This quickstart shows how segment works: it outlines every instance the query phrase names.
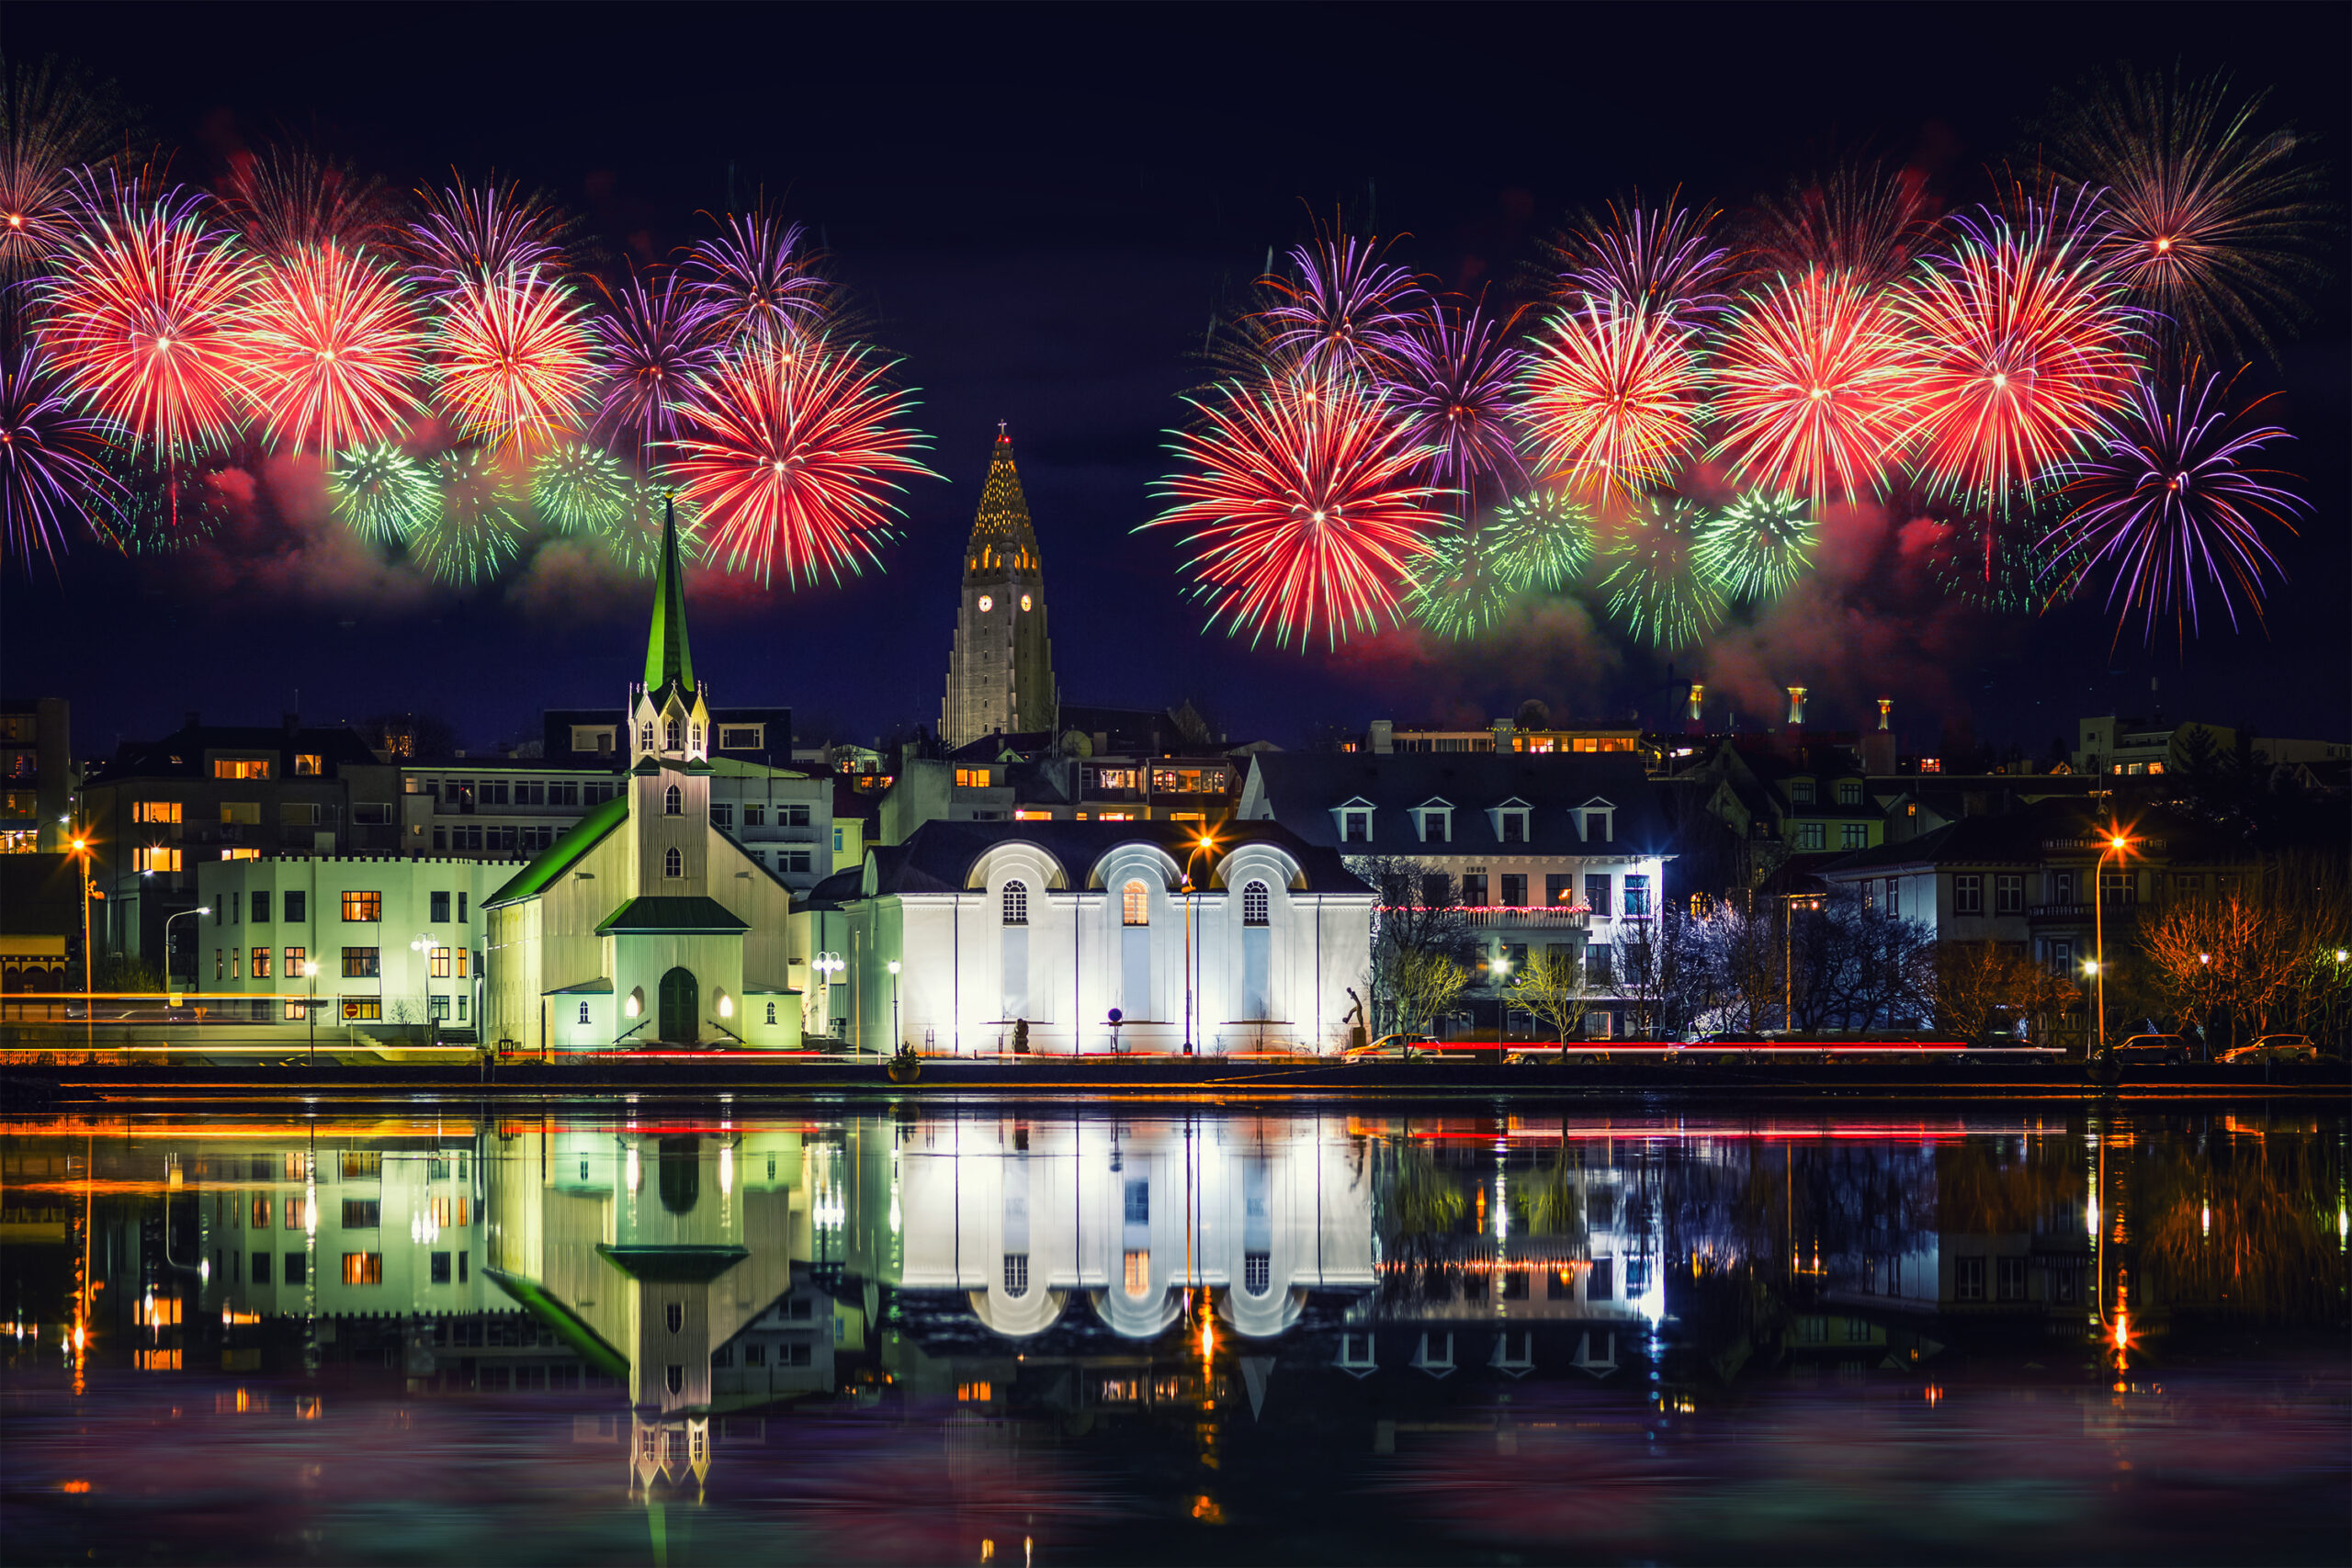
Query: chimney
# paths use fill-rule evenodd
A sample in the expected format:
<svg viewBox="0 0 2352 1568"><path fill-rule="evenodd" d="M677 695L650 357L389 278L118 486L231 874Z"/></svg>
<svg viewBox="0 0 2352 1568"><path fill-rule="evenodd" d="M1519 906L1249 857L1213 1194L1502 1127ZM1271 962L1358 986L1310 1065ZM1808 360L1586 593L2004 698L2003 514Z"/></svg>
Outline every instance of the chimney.
<svg viewBox="0 0 2352 1568"><path fill-rule="evenodd" d="M1878 728L1882 732L1891 731L1891 717L1892 697L1881 697L1878 701L1878 705L1880 716Z"/></svg>
<svg viewBox="0 0 2352 1568"><path fill-rule="evenodd" d="M1702 707L1705 688L1703 683L1695 682L1690 684L1686 719L1686 733L1696 736L1704 734Z"/></svg>
<svg viewBox="0 0 2352 1568"><path fill-rule="evenodd" d="M1891 726L1892 698L1881 697L1878 701L1880 717L1877 729L1862 737L1860 750L1865 773L1876 777L1892 776L1895 772L1896 740Z"/></svg>
<svg viewBox="0 0 2352 1568"><path fill-rule="evenodd" d="M1802 728L1804 723L1804 702L1808 688L1801 685L1790 685L1785 688L1790 697L1790 705L1787 719L1788 726L1792 728Z"/></svg>

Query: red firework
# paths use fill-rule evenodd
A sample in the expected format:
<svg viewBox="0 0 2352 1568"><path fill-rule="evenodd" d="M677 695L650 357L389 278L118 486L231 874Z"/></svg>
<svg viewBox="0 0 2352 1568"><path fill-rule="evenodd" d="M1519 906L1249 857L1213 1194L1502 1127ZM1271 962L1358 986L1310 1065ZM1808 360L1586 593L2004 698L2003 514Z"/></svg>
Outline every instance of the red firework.
<svg viewBox="0 0 2352 1568"><path fill-rule="evenodd" d="M1897 301L1919 347L1908 435L1917 446L1912 462L1933 490L1996 512L2005 512L2014 493L2042 479L2097 439L2109 418L2125 406L2136 383L2140 331L2120 283L2093 259L2085 202L2063 209L2052 201L2021 203L2017 221L1994 213L1955 220L1956 242L1913 274Z"/></svg>
<svg viewBox="0 0 2352 1568"><path fill-rule="evenodd" d="M247 382L270 441L301 450L329 452L379 441L395 434L414 406L413 389L423 370L419 316L390 269L335 242L301 247L265 264L243 311L242 336Z"/></svg>
<svg viewBox="0 0 2352 1568"><path fill-rule="evenodd" d="M1690 349L1690 328L1642 309L1625 310L1613 299L1555 313L1530 348L1522 417L1530 430L1529 444L1547 479L1591 492L1616 491L1629 495L1667 477L1694 440L1702 409L1701 374Z"/></svg>
<svg viewBox="0 0 2352 1568"><path fill-rule="evenodd" d="M1225 383L1209 400L1192 400L1204 419L1194 430L1176 434L1172 450L1194 469L1160 481L1160 490L1175 503L1145 526L1186 526L1201 594L1232 636L1248 629L1254 645L1271 626L1281 647L1296 637L1302 651L1320 628L1329 645L1396 617L1398 595L1409 564L1445 523L1437 507L1442 493L1419 479L1436 449L1416 444L1406 423L1380 394L1341 371L1295 378Z"/></svg>
<svg viewBox="0 0 2352 1568"><path fill-rule="evenodd" d="M1724 428L1713 452L1728 460L1744 482L1761 482L1815 500L1858 495L1878 485L1894 461L1908 423L1914 354L1909 336L1886 299L1846 275L1814 272L1794 279L1784 277L1744 299L1719 350L1713 414Z"/></svg>
<svg viewBox="0 0 2352 1568"><path fill-rule="evenodd" d="M134 448L150 445L174 455L229 440L238 426L243 398L237 323L253 277L252 263L225 232L207 222L204 200L189 192L152 193L142 182L106 174L76 181L72 218L56 241L51 276L43 290L42 343L68 396L86 412L127 433Z"/></svg>
<svg viewBox="0 0 2352 1568"><path fill-rule="evenodd" d="M454 413L464 434L497 443L532 444L548 438L576 423L591 405L600 372L595 357L595 337L583 310L566 288L533 269L484 278L460 277L454 287L433 351L433 369L442 399Z"/></svg>
<svg viewBox="0 0 2352 1568"><path fill-rule="evenodd" d="M687 409L689 430L670 445L680 456L667 474L679 484L678 502L703 513L713 553L767 584L779 574L789 587L816 582L820 570L837 584L842 567L856 574L891 533L905 477L935 477L914 455L927 439L905 422L914 404L909 392L888 384L891 365L856 345L835 345L820 335L792 344L754 345L740 358L695 378Z"/></svg>

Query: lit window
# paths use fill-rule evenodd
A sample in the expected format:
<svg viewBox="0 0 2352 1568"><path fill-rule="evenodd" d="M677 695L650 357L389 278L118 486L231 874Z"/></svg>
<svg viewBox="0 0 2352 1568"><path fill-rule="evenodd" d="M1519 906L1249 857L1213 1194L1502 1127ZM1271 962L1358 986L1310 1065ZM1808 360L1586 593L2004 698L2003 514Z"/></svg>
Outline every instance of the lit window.
<svg viewBox="0 0 2352 1568"><path fill-rule="evenodd" d="M217 779L229 780L267 780L270 776L271 762L266 759L237 760L228 759L215 759L211 776Z"/></svg>
<svg viewBox="0 0 2352 1568"><path fill-rule="evenodd" d="M271 950L266 947L256 947L251 950L249 973L253 979L265 979L270 977L271 959Z"/></svg>
<svg viewBox="0 0 2352 1568"><path fill-rule="evenodd" d="M342 896L342 919L347 922L380 922L382 916L382 897L380 891L346 891Z"/></svg>
<svg viewBox="0 0 2352 1568"><path fill-rule="evenodd" d="M176 801L148 800L135 803L133 815L135 822L177 824L183 821L183 804Z"/></svg>
<svg viewBox="0 0 2352 1568"><path fill-rule="evenodd" d="M1132 1298L1140 1298L1148 1292L1150 1281L1148 1250L1132 1249L1125 1251L1123 1261L1123 1286L1125 1293Z"/></svg>
<svg viewBox="0 0 2352 1568"><path fill-rule="evenodd" d="M1012 816L1015 820L1035 821L1052 820L1052 813L1046 810L1032 809L1016 809Z"/></svg>
<svg viewBox="0 0 2352 1568"><path fill-rule="evenodd" d="M451 950L445 946L434 946L429 951L429 976L435 978L448 978L451 974Z"/></svg>
<svg viewBox="0 0 2352 1568"><path fill-rule="evenodd" d="M140 846L134 850L134 869L143 872L158 872L175 873L183 870L183 852L180 848L172 846Z"/></svg>
<svg viewBox="0 0 2352 1568"><path fill-rule="evenodd" d="M343 1255L343 1282L347 1285L374 1286L382 1284L383 1259L381 1253L352 1253Z"/></svg>
<svg viewBox="0 0 2352 1568"><path fill-rule="evenodd" d="M1012 880L1003 885L1001 902L1002 925L1010 926L1024 926L1028 923L1025 884L1018 880Z"/></svg>
<svg viewBox="0 0 2352 1568"><path fill-rule="evenodd" d="M1131 928L1148 925L1148 899L1147 885L1138 879L1125 885L1122 895L1123 924Z"/></svg>
<svg viewBox="0 0 2352 1568"><path fill-rule="evenodd" d="M322 754L300 753L295 756L294 773L299 776L317 776L324 774Z"/></svg>
<svg viewBox="0 0 2352 1568"><path fill-rule="evenodd" d="M382 1015L380 998L344 998L341 1002L341 1016L345 1021L380 1021Z"/></svg>

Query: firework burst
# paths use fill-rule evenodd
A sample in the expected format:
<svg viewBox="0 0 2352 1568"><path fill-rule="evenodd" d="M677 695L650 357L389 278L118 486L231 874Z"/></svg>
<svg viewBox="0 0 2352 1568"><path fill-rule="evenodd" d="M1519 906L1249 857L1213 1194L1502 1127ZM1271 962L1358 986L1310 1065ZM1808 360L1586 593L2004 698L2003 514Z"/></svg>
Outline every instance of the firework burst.
<svg viewBox="0 0 2352 1568"><path fill-rule="evenodd" d="M1532 344L1521 383L1528 446L1547 479L1589 493L1631 492L1668 476L1694 440L1702 406L1700 371L1690 351L1690 329L1643 311L1590 304L1582 311L1556 312Z"/></svg>
<svg viewBox="0 0 2352 1568"><path fill-rule="evenodd" d="M1817 529L1808 504L1800 497L1761 489L1740 497L1700 525L1694 558L1697 569L1725 598L1752 604L1770 601L1789 590L1811 567Z"/></svg>
<svg viewBox="0 0 2352 1568"><path fill-rule="evenodd" d="M1742 253L1743 269L1768 279L1777 275L1798 278L1815 272L1847 277L1867 291L1888 287L1902 276L1932 237L1938 209L1921 172L1866 160L1840 166L1825 176L1794 184L1782 197L1764 199L1748 220Z"/></svg>
<svg viewBox="0 0 2352 1568"><path fill-rule="evenodd" d="M2216 375L2193 392L2183 386L2170 399L2143 382L2101 452L2077 464L2065 494L2075 506L2042 541L2044 550L2078 559L2087 570L2112 573L2106 603L2125 619L2140 612L2151 640L2160 619L2172 618L2182 639L2199 629L2199 585L2210 584L2218 592L2234 630L2239 598L2260 618L2264 579L2279 570L2262 536L2266 523L2294 532L2291 517L2305 503L2275 482L2279 471L2250 466L2246 460L2289 434L2276 426L2247 427L2229 408L2227 385Z"/></svg>
<svg viewBox="0 0 2352 1568"><path fill-rule="evenodd" d="M232 152L229 172L220 184L220 201L249 243L266 254L333 247L347 253L370 250L390 243L399 236L394 206L382 182L297 145Z"/></svg>
<svg viewBox="0 0 2352 1568"><path fill-rule="evenodd" d="M1594 557L1594 530L1590 513L1572 496L1555 489L1537 489L1524 493L1498 509L1486 538L1496 573L1511 588L1555 592L1566 589L1581 576Z"/></svg>
<svg viewBox="0 0 2352 1568"><path fill-rule="evenodd" d="M1502 578L1487 531L1444 530L1408 563L1408 588L1403 603L1406 614L1434 635L1464 641L1485 635L1499 623L1512 601L1512 585Z"/></svg>
<svg viewBox="0 0 2352 1568"><path fill-rule="evenodd" d="M1162 479L1158 488L1174 504L1144 526L1183 527L1212 626L1222 620L1230 635L1249 631L1253 644L1272 629L1277 645L1305 647L1319 634L1333 647L1351 631L1371 631L1396 618L1398 584L1444 521L1435 509L1441 494L1418 478L1431 454L1413 442L1381 394L1342 372L1319 377L1223 383L1206 397L1187 399L1202 416L1194 430L1174 433L1170 450L1192 470Z"/></svg>
<svg viewBox="0 0 2352 1568"><path fill-rule="evenodd" d="M1382 376L1395 372L1412 351L1413 313L1421 291L1407 268L1380 261L1381 244L1374 239L1360 239L1334 230L1288 253L1295 276L1271 275L1259 281L1272 299L1259 315L1264 323L1266 357L1288 372L1317 377L1343 369Z"/></svg>
<svg viewBox="0 0 2352 1568"><path fill-rule="evenodd" d="M2086 230L2086 204L2023 201L2017 221L1991 212L1955 220L1951 247L1915 271L1897 305L1917 342L1908 438L1916 443L1913 463L1933 490L1996 514L2093 441L2108 418L2125 405L2138 372L2139 325L2119 283L2094 260Z"/></svg>
<svg viewBox="0 0 2352 1568"><path fill-rule="evenodd" d="M300 246L264 262L241 310L237 334L244 382L269 441L298 450L331 451L390 437L416 409L414 391L424 369L419 316L390 269L336 243Z"/></svg>
<svg viewBox="0 0 2352 1568"><path fill-rule="evenodd" d="M105 164L118 118L104 93L54 61L31 66L9 65L0 74L0 276L23 276L47 263L74 217L72 170Z"/></svg>
<svg viewBox="0 0 2352 1568"><path fill-rule="evenodd" d="M695 378L714 366L718 344L718 319L703 294L673 275L657 287L634 279L619 295L613 312L597 317L596 325L604 343L607 379L595 421L598 430L629 444L639 457L679 434L678 402Z"/></svg>
<svg viewBox="0 0 2352 1568"><path fill-rule="evenodd" d="M612 530L627 517L639 487L618 459L583 442L561 441L537 458L531 468L530 490L533 507L541 521L560 533L599 535Z"/></svg>
<svg viewBox="0 0 2352 1568"><path fill-rule="evenodd" d="M1776 282L1745 298L1722 344L1714 374L1713 416L1724 432L1713 449L1741 479L1795 491L1816 500L1858 495L1876 486L1896 457L1910 418L1909 389L1915 358L1909 335L1889 304L1846 276L1815 272Z"/></svg>
<svg viewBox="0 0 2352 1568"><path fill-rule="evenodd" d="M1697 570L1699 505L1676 494L1653 494L1643 497L1631 516L1610 541L1607 553L1611 569L1600 589L1608 595L1608 608L1631 635L1666 650L1697 643L1723 619L1726 606L1713 584Z"/></svg>
<svg viewBox="0 0 2352 1568"><path fill-rule="evenodd" d="M408 241L419 275L435 293L453 294L468 282L482 286L525 273L552 272L560 265L566 220L538 196L524 196L516 186L470 186L461 180L447 189L418 191L424 215L409 228Z"/></svg>
<svg viewBox="0 0 2352 1568"><path fill-rule="evenodd" d="M617 519L598 536L616 566L634 576L651 578L661 570L664 539L663 507L666 492L655 485L632 480L629 497ZM683 563L690 567L705 565L712 557L700 513L682 502L675 506L679 548Z"/></svg>
<svg viewBox="0 0 2352 1568"><path fill-rule="evenodd" d="M526 532L522 501L497 454L484 447L461 447L446 452L432 463L429 473L437 503L408 539L410 559L435 579L463 589L494 576L518 558Z"/></svg>
<svg viewBox="0 0 2352 1568"><path fill-rule="evenodd" d="M676 456L666 475L677 483L680 503L699 509L707 521L712 553L768 585L778 575L791 588L881 562L876 545L892 536L905 478L935 476L915 456L928 440L907 422L914 404L910 394L888 383L892 364L854 344L834 344L820 334L793 343L762 345L693 382L690 427L669 447Z"/></svg>
<svg viewBox="0 0 2352 1568"><path fill-rule="evenodd" d="M224 231L208 222L201 198L180 192L160 193L108 172L75 180L73 218L54 244L53 270L41 292L43 344L69 396L83 409L127 434L132 445L180 455L228 441L239 426L243 397L238 325L253 275L251 261Z"/></svg>
<svg viewBox="0 0 2352 1568"><path fill-rule="evenodd" d="M32 350L20 347L0 368L0 549L28 566L37 553L51 558L67 547L77 525L105 536L110 530L103 518L119 506L122 492L117 479L98 462L107 446L96 423L72 409Z"/></svg>
<svg viewBox="0 0 2352 1568"><path fill-rule="evenodd" d="M762 210L729 216L722 235L695 248L681 270L725 341L775 345L815 331L821 321L825 284L803 252L806 231Z"/></svg>
<svg viewBox="0 0 2352 1568"><path fill-rule="evenodd" d="M1429 476L1436 485L1460 492L1465 516L1475 511L1474 488L1480 482L1522 478L1514 407L1521 353L1505 336L1505 326L1487 319L1476 306L1465 310L1433 300L1413 318L1388 383L1392 405L1414 444L1432 451Z"/></svg>
<svg viewBox="0 0 2352 1568"><path fill-rule="evenodd" d="M403 453L399 446L387 441L340 454L329 474L328 488L334 510L357 535L374 544L390 546L403 542L431 525L439 510L440 497L435 479L425 465Z"/></svg>
<svg viewBox="0 0 2352 1568"><path fill-rule="evenodd" d="M562 286L534 270L485 279L463 278L451 295L433 348L433 369L440 396L466 434L499 444L535 445L574 424L591 405L598 374L594 336L582 308Z"/></svg>
<svg viewBox="0 0 2352 1568"><path fill-rule="evenodd" d="M1715 214L1679 205L1679 193L1659 209L1611 204L1605 220L1589 223L1556 247L1560 263L1559 292L1571 306L1644 314L1657 320L1704 318L1719 312L1729 302L1723 289L1729 272L1729 252L1712 239L1710 231Z"/></svg>

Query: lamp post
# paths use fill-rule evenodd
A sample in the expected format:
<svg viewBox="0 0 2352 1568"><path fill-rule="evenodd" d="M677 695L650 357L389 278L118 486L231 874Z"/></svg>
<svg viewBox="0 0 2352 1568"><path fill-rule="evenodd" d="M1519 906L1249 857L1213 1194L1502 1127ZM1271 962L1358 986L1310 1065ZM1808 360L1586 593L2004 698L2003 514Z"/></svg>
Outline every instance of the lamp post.
<svg viewBox="0 0 2352 1568"><path fill-rule="evenodd" d="M2110 854L2119 855L2127 849L2129 840L2121 832L2111 830L2096 863L2094 876L2095 957L2089 967L2095 982L2096 1004L2098 1010L2097 1034L2099 1054L2103 1056L2106 1050L2104 993L2106 967L2104 961L2103 917L2105 901L2103 870L2106 861Z"/></svg>
<svg viewBox="0 0 2352 1568"><path fill-rule="evenodd" d="M1502 1061L1508 1031L1510 1006L1507 987L1511 964L1507 946L1489 962L1489 967L1500 1001L1497 1049L1498 1062Z"/></svg>
<svg viewBox="0 0 2352 1568"><path fill-rule="evenodd" d="M317 1003L317 977L320 969L316 960L306 960L302 966L302 975L310 981L310 996L305 1008L309 1034L309 1065L315 1067L315 1017Z"/></svg>
<svg viewBox="0 0 2352 1568"><path fill-rule="evenodd" d="M1815 895L1781 895L1784 907L1784 987L1783 1033L1793 1032L1792 1008L1792 939L1794 906L1801 903L1809 909L1818 911L1821 898Z"/></svg>
<svg viewBox="0 0 2352 1568"><path fill-rule="evenodd" d="M81 863L82 894L82 920L84 929L85 1050L94 1040L94 1014L93 955L90 936L90 881L89 873L90 847L86 835L77 834L72 840L72 850Z"/></svg>
<svg viewBox="0 0 2352 1568"><path fill-rule="evenodd" d="M898 960L890 960L886 966L891 977L893 1021L893 1046L894 1054L902 1043L900 1039L899 977L901 971L901 963Z"/></svg>
<svg viewBox="0 0 2352 1568"><path fill-rule="evenodd" d="M834 979L845 967L844 962L837 953L823 950L811 960L811 966L820 978L820 1004L823 1029L830 1030L831 1021L830 990Z"/></svg>
<svg viewBox="0 0 2352 1568"><path fill-rule="evenodd" d="M1193 861L1204 852L1211 851L1215 848L1213 838L1204 832L1187 856L1180 891L1185 896L1184 950L1183 959L1186 985L1183 1055L1194 1055L1193 1018L1198 980L1193 943L1193 901L1198 894L1192 878Z"/></svg>
<svg viewBox="0 0 2352 1568"><path fill-rule="evenodd" d="M437 1044L437 1032L435 1028L431 1010L430 964L435 944L434 938L428 933L421 933L408 945L419 954L423 973L420 977L424 999L428 1046Z"/></svg>
<svg viewBox="0 0 2352 1568"><path fill-rule="evenodd" d="M199 906L168 916L164 923L164 956L166 974L166 989L169 1008L175 1010L183 999L181 994L173 989L171 968L171 924L179 919L204 916L212 912L209 906Z"/></svg>

